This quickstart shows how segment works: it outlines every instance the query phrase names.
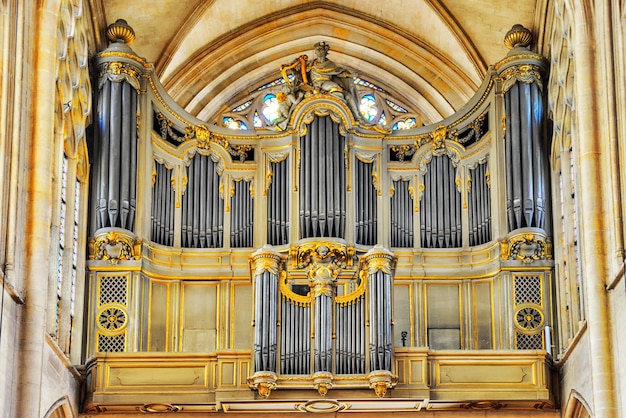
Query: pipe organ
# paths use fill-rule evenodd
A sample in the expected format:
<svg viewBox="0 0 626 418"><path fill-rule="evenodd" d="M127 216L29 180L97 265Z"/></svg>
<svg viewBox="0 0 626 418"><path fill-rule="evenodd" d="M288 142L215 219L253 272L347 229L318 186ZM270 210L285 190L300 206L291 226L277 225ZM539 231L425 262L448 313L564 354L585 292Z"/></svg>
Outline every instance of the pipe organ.
<svg viewBox="0 0 626 418"><path fill-rule="evenodd" d="M91 383L86 410L133 404L147 387L169 386L157 369L176 377L176 389L189 400L185 408L228 406L234 411L253 411L258 399L269 398L307 411L310 397L350 398L353 389L373 389L372 396L390 399L422 398L436 409L438 402L471 403L476 389L522 409L554 404L549 379L550 360L547 343L552 322L552 276L549 174L542 79L547 63L524 48L495 65L474 97L463 110L433 125L394 131L370 125L352 111L344 95L310 92L291 108L280 129L232 130L195 119L167 97L151 68L119 41L95 59L99 67L98 128L92 146L91 233L89 269L88 374ZM123 277L124 293L109 288ZM488 369L494 380L474 381Z"/></svg>
<svg viewBox="0 0 626 418"><path fill-rule="evenodd" d="M300 238L321 237L333 237L344 238L346 223L346 181L347 175L345 155L345 137L339 132L339 124L333 121L330 116L314 117L304 136L300 138L300 168L299 172L300 184L299 202L300 206Z"/></svg>
<svg viewBox="0 0 626 418"><path fill-rule="evenodd" d="M220 171L216 156L204 155L198 153L190 161L186 168L187 174L186 194L182 196L181 227L182 238L181 242L183 247L194 248L222 248L224 232L223 228L224 208L223 190L221 193ZM239 204L237 210L241 210ZM241 231L233 231L234 234Z"/></svg>

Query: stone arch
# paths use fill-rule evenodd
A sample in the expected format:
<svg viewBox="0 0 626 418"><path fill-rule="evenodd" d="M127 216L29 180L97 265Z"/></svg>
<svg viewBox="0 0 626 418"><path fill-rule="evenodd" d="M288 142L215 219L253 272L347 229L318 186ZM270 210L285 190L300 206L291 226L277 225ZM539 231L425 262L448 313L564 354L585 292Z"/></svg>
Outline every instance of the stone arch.
<svg viewBox="0 0 626 418"><path fill-rule="evenodd" d="M563 417L566 418L589 418L593 415L588 411L592 410L579 392L572 390L570 394L569 398L565 407Z"/></svg>
<svg viewBox="0 0 626 418"><path fill-rule="evenodd" d="M44 418L72 418L75 416L72 411L68 398L65 396L56 401L48 410L44 416Z"/></svg>

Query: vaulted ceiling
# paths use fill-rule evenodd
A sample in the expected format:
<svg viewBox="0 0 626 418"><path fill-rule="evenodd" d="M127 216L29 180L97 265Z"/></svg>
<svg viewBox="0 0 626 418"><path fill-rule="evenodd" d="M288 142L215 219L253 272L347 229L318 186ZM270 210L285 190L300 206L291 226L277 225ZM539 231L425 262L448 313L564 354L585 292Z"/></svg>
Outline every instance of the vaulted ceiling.
<svg viewBox="0 0 626 418"><path fill-rule="evenodd" d="M323 40L332 46L328 57L338 64L355 70L368 80L380 86L423 115L427 121L435 122L459 110L477 90L491 65L503 58L507 52L502 41L506 32L517 22L535 32L545 11L542 0L512 2L508 0L391 0L379 1L351 0L280 0L268 1L246 0L91 0L97 2L101 23L107 25L120 18L124 18L136 33L136 40L131 46L136 53L155 65L156 72L172 98L193 115L205 120L241 99L257 87L280 77L279 67L302 54L313 56L312 45Z"/></svg>

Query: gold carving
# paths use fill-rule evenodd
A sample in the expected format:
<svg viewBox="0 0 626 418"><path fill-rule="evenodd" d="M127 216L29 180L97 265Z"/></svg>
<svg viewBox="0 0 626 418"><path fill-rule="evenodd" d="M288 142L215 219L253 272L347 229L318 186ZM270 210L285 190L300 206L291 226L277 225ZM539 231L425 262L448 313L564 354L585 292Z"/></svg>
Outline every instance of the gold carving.
<svg viewBox="0 0 626 418"><path fill-rule="evenodd" d="M124 79L134 86L139 91L139 71L135 68L127 65L121 62L114 62L116 61L107 63L101 72L99 77L107 76L111 76L111 81L120 81Z"/></svg>
<svg viewBox="0 0 626 418"><path fill-rule="evenodd" d="M283 260L282 256L269 245L266 245L258 250L250 258L251 267L254 268L254 276L261 276L263 272L268 271L272 274L277 275L279 274L280 265L282 264Z"/></svg>
<svg viewBox="0 0 626 418"><path fill-rule="evenodd" d="M137 407L137 410L143 413L160 413L177 412L181 410L181 407L175 405L167 404L155 403L150 404L145 404L141 406Z"/></svg>
<svg viewBox="0 0 626 418"><path fill-rule="evenodd" d="M354 248L346 246L345 244L329 242L318 242L314 243L308 243L289 250L292 257L292 262L294 266L300 269L305 268L317 259L324 260L331 258L335 264L341 267L349 267L353 265Z"/></svg>
<svg viewBox="0 0 626 418"><path fill-rule="evenodd" d="M125 19L119 19L112 24L108 26L106 33L107 38L111 43L121 42L128 45L132 43L135 38L135 34L133 29L128 24Z"/></svg>
<svg viewBox="0 0 626 418"><path fill-rule="evenodd" d="M467 409L478 410L488 410L492 409L497 410L503 407L506 407L506 404L501 404L500 402L488 401L475 401L477 402L466 403L461 405L461 408Z"/></svg>
<svg viewBox="0 0 626 418"><path fill-rule="evenodd" d="M331 373L319 372L313 376L313 383L315 388L322 397L326 395L328 391L333 385L332 381L333 377Z"/></svg>
<svg viewBox="0 0 626 418"><path fill-rule="evenodd" d="M122 260L137 260L141 258L141 241L135 239L132 235L128 234L123 231L110 231L97 234L90 242L89 246L90 252L90 260L107 260L112 264L116 264Z"/></svg>
<svg viewBox="0 0 626 418"><path fill-rule="evenodd" d="M521 261L525 264L530 264L537 260L552 260L552 243L544 234L538 233L521 233L510 237L501 241L501 256L503 260L517 260Z"/></svg>
<svg viewBox="0 0 626 418"><path fill-rule="evenodd" d="M395 155L399 162L404 162L405 158L414 155L417 150L416 144L406 144L402 145L392 145L390 150L396 154Z"/></svg>
<svg viewBox="0 0 626 418"><path fill-rule="evenodd" d="M503 81L503 91L507 91L515 82L519 81L528 84L536 82L541 89L542 85L542 81L540 69L539 65L529 64L513 65L500 73L499 79Z"/></svg>
<svg viewBox="0 0 626 418"><path fill-rule="evenodd" d="M397 376L395 376L390 372L386 370L381 370L370 373L368 376L369 384L370 389L373 389L377 396L380 398L384 397L386 394L388 389L393 388L397 382Z"/></svg>
<svg viewBox="0 0 626 418"><path fill-rule="evenodd" d="M257 390L258 394L264 399L268 399L272 391L276 389L276 383L277 377L275 373L267 371L256 372L252 377L248 377L248 384L251 389Z"/></svg>
<svg viewBox="0 0 626 418"><path fill-rule="evenodd" d="M532 40L532 36L531 31L519 24L515 24L506 34L504 40L504 44L507 48L511 50L516 47L520 47L527 48L530 44Z"/></svg>
<svg viewBox="0 0 626 418"><path fill-rule="evenodd" d="M361 258L363 270L367 270L367 274L371 275L379 271L381 271L387 274L392 274L393 265L395 258L394 254L380 245L377 245Z"/></svg>

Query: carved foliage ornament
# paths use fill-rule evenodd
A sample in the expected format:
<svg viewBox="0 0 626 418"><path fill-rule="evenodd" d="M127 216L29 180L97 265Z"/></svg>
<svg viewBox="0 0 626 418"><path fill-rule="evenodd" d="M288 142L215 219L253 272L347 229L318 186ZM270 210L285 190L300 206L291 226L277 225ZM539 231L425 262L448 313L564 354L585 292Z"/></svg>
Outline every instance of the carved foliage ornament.
<svg viewBox="0 0 626 418"><path fill-rule="evenodd" d="M98 234L91 240L89 245L90 253L89 258L92 260L108 260L110 264L116 264L120 261L131 260L139 260L141 257L141 240L135 239L130 235L125 234L121 232L110 231L103 234Z"/></svg>
<svg viewBox="0 0 626 418"><path fill-rule="evenodd" d="M362 262L363 270L367 270L367 274L371 275L381 271L386 274L392 274L393 266L395 259L395 255L378 244L364 256L361 258Z"/></svg>
<svg viewBox="0 0 626 418"><path fill-rule="evenodd" d="M276 385L277 377L275 373L267 371L260 372L256 372L253 376L248 378L248 384L251 389L257 390L258 394L264 399L268 399L272 391L276 389Z"/></svg>
<svg viewBox="0 0 626 418"><path fill-rule="evenodd" d="M279 275L280 267L283 261L282 256L271 248L265 246L258 251L249 259L254 269L254 275L258 277L264 273L262 272L268 271L274 275Z"/></svg>
<svg viewBox="0 0 626 418"><path fill-rule="evenodd" d="M318 243L306 244L290 249L293 265L300 269L306 268L315 261L331 261L339 267L349 267L353 265L354 248L339 243L323 242L316 242Z"/></svg>
<svg viewBox="0 0 626 418"><path fill-rule="evenodd" d="M139 69L121 62L114 61L103 64L100 74L98 87L100 90L106 81L118 82L127 81L135 90L140 91L140 85L139 80L141 73Z"/></svg>
<svg viewBox="0 0 626 418"><path fill-rule="evenodd" d="M552 244L550 240L542 234L534 233L525 233L520 235L515 235L507 239L501 241L501 256L503 260L516 260L521 261L525 264L530 264L537 260L552 260Z"/></svg>
<svg viewBox="0 0 626 418"><path fill-rule="evenodd" d="M517 81L529 84L533 83L537 83L540 89L543 89L540 68L538 65L530 64L522 64L509 67L500 73L499 77L503 82L503 92L508 91Z"/></svg>

